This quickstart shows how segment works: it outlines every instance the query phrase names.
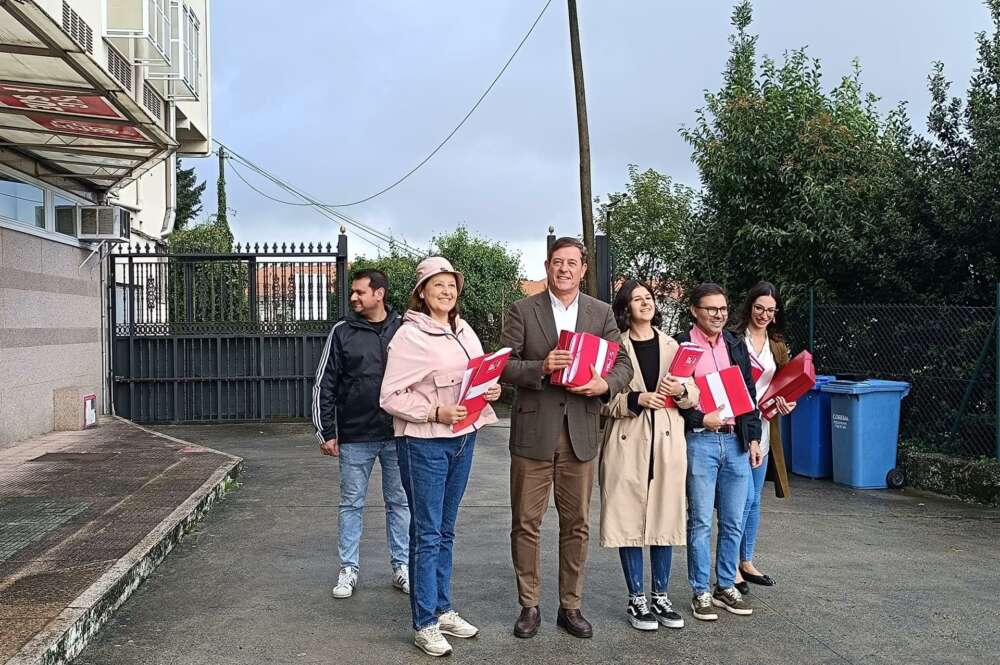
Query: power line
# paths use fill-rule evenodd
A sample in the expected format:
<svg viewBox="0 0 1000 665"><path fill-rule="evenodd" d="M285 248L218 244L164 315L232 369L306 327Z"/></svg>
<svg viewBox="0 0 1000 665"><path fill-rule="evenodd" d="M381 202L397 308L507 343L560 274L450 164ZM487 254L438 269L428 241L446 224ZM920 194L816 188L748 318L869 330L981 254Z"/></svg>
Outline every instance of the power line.
<svg viewBox="0 0 1000 665"><path fill-rule="evenodd" d="M332 220L348 224L377 239L389 244L389 249L362 236L358 236L382 252L390 252L392 247L397 247L414 256L421 256L425 253L411 247L405 243L386 235L367 225L355 219L321 204L308 194L274 175L262 167L247 159L222 142L215 140L226 152L233 170L239 178L253 190L265 198L282 204L311 207L324 216ZM234 162L238 162L270 181L282 189L302 199L303 203L283 200L268 194L251 184L235 166Z"/></svg>
<svg viewBox="0 0 1000 665"><path fill-rule="evenodd" d="M395 188L411 176L434 157L460 129L478 108L506 71L531 34L542 18L552 1L548 0L526 33L494 79L463 118L455 127L427 156L408 172L389 185L374 193L361 199L346 203L328 204L332 207L350 207L367 202Z"/></svg>

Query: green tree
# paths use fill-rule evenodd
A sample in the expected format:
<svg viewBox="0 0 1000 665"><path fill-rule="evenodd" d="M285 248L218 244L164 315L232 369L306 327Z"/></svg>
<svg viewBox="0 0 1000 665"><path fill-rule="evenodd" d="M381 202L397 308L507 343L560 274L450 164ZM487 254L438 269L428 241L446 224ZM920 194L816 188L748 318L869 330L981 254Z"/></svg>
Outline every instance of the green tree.
<svg viewBox="0 0 1000 665"><path fill-rule="evenodd" d="M241 261L186 261L181 258L171 258L168 267L170 285L169 320L176 325L185 322L206 322L247 321L249 312L247 263ZM227 254L233 251L233 236L225 220L217 219L174 231L168 238L168 250L170 254ZM188 303L192 306L189 312Z"/></svg>
<svg viewBox="0 0 1000 665"><path fill-rule="evenodd" d="M762 277L778 283L790 305L800 302L811 285L829 298L873 297L872 288L897 281L884 276L885 265L872 265L871 256L881 251L877 243L889 220L895 181L892 169L899 155L908 121L898 109L883 118L876 108L877 98L862 88L859 64L828 93L823 90L820 64L802 49L787 52L781 64L764 56L759 73L756 62L756 36L748 32L752 19L751 3L745 0L735 6L731 20L735 29L721 90L705 95L705 106L698 110L695 125L681 131L690 145L703 182L703 214L687 233L688 250L682 270L692 282L710 279L723 283L738 295Z"/></svg>
<svg viewBox="0 0 1000 665"><path fill-rule="evenodd" d="M1000 178L1000 0L987 0L993 31L977 33L977 66L972 75L965 100L949 96L950 82L944 77L944 63L936 62L928 79L932 104L928 117L928 137L918 137L913 141L912 154L922 177L924 212L918 219L922 263L913 276L923 282L926 289L963 304L988 305L994 303L996 284L1000 276L1000 234L996 231L1000 220Z"/></svg>
<svg viewBox="0 0 1000 665"><path fill-rule="evenodd" d="M194 167L187 169L182 168L182 161L178 159L176 165L176 178L177 186L174 230L184 229L202 210L201 198L206 186L205 180L198 185Z"/></svg>
<svg viewBox="0 0 1000 665"><path fill-rule="evenodd" d="M629 165L627 191L607 195L607 201L599 204L598 228L608 236L614 267L614 283L626 278L637 278L649 284L654 291L654 296L663 306L675 298L678 288L686 282L687 276L682 273L687 246L686 236L695 225L697 210L697 194L692 188L672 182L671 178L652 169L642 171L635 165Z"/></svg>

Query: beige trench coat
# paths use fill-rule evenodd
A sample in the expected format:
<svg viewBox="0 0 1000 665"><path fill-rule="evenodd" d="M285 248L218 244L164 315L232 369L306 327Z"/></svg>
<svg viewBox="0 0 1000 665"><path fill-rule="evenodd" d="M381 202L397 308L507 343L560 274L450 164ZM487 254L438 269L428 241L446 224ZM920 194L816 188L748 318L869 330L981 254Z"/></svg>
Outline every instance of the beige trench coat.
<svg viewBox="0 0 1000 665"><path fill-rule="evenodd" d="M627 392L615 396L603 409L609 418L600 464L601 512L600 543L602 547L657 545L684 545L686 541L686 478L687 458L684 422L676 408L657 410L655 418L655 433L650 413L645 409L639 417L628 409L628 392L653 392L657 386L645 386L634 349L628 334L622 334L622 347L629 357L635 370ZM667 335L658 332L661 377L665 375L678 346L677 342ZM684 379L688 396L679 402L680 407L689 408L698 403L699 392L692 379ZM653 466L653 479L649 479L651 455Z"/></svg>

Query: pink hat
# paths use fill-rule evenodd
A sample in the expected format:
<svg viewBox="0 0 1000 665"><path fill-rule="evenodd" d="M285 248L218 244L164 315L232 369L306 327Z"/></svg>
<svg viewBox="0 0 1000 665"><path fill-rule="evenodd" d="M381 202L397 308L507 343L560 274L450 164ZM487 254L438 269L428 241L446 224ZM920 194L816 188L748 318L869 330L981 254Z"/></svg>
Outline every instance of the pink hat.
<svg viewBox="0 0 1000 665"><path fill-rule="evenodd" d="M461 293L464 287L464 275L460 272L456 271L448 260L442 257L429 257L420 262L417 268L417 282L412 292L415 295L425 283L428 280L433 276L442 273L449 273L454 275L457 283L459 293Z"/></svg>

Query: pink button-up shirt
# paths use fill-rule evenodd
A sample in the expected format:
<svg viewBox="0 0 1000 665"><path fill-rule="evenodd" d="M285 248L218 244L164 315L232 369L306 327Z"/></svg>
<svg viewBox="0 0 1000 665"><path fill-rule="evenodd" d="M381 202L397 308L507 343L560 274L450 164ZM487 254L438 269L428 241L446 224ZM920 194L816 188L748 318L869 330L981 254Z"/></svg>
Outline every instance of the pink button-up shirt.
<svg viewBox="0 0 1000 665"><path fill-rule="evenodd" d="M730 367L731 363L722 332L718 335L714 343L710 342L702 330L696 325L690 329L690 340L707 351L701 357L696 365L694 375L700 377ZM735 424L735 419L727 419L726 424Z"/></svg>

